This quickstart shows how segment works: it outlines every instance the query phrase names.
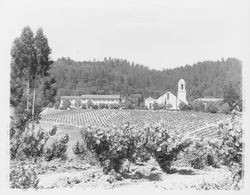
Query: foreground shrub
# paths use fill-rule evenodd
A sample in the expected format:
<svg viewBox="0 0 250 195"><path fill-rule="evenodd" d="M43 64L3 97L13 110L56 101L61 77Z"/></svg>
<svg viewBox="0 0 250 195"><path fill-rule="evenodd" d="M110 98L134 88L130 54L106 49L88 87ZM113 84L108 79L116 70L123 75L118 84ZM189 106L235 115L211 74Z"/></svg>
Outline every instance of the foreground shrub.
<svg viewBox="0 0 250 195"><path fill-rule="evenodd" d="M194 140L193 142L187 150L185 154L185 157L187 161L190 165L192 167L195 169L202 169L207 166L212 166L216 168L219 167L220 163L219 162L219 158L220 156L218 152L219 145L220 143L214 140L208 140L210 141L204 140Z"/></svg>
<svg viewBox="0 0 250 195"><path fill-rule="evenodd" d="M220 124L220 128L222 128L222 139L217 141L209 140L201 140L194 142L188 150L186 155L192 167L200 169L204 168L207 165L211 165L215 167L222 165L227 165L232 174L232 184L231 184L234 189L239 189L242 181L243 175L243 139L242 141L243 132L241 122L236 114L233 114L230 124Z"/></svg>
<svg viewBox="0 0 250 195"><path fill-rule="evenodd" d="M74 154L79 155L80 154L84 154L85 150L83 143L80 143L78 140L75 145L74 145L72 149Z"/></svg>
<svg viewBox="0 0 250 195"><path fill-rule="evenodd" d="M173 162L177 160L177 156L178 156L180 152L184 151L191 143L192 142L188 139L184 138L179 132L174 132L171 134L167 133L165 129L163 127L158 126L154 127L149 127L143 130L145 132L144 136L145 142L143 143L143 147L145 147L148 151L155 159L161 168L164 172L169 173L171 172L171 166ZM143 136L141 134L140 137L142 137Z"/></svg>
<svg viewBox="0 0 250 195"><path fill-rule="evenodd" d="M178 133L171 135L167 133L163 127L153 126L148 127L139 130L129 126L128 124L122 127L111 129L101 129L85 128L81 131L84 143L86 149L94 153L96 158L100 163L103 168L104 173L108 173L113 169L117 172L119 172L123 163L126 159L133 163L140 158L146 160L151 156L156 159L162 170L168 173L171 171L171 166L173 161L177 160L178 154L190 145L190 141L185 139Z"/></svg>
<svg viewBox="0 0 250 195"><path fill-rule="evenodd" d="M136 137L135 133L132 128L129 127L129 125L125 125L125 126L118 128L106 130L107 129L93 129L89 127L82 129L81 133L86 148L95 154L96 159L100 162L100 164L103 168L105 175L113 169L117 172L119 172L123 163L124 159L129 159L130 161L134 161L133 155L135 154L136 146Z"/></svg>
<svg viewBox="0 0 250 195"><path fill-rule="evenodd" d="M15 166L14 168L13 166L10 172L10 187L13 188L19 188L24 189L33 188L37 188L38 186L39 178L38 180L37 175L34 168L33 167L29 167L25 169L23 166L19 167L20 166Z"/></svg>
<svg viewBox="0 0 250 195"><path fill-rule="evenodd" d="M46 161L49 161L56 158L66 159L67 144L69 140L69 138L68 134L65 134L65 135L61 137L57 140L56 140L52 143L50 147L46 147L45 149L44 156Z"/></svg>
<svg viewBox="0 0 250 195"><path fill-rule="evenodd" d="M222 146L221 144L220 150L223 161L223 164L227 165L232 173L232 176L234 184L233 184L235 189L237 189L241 187L239 185L242 180L243 176L243 139L242 141L243 134L242 125L240 120L238 120L237 115L233 113L232 117L231 122L232 123L225 127L226 134L223 138Z"/></svg>
<svg viewBox="0 0 250 195"><path fill-rule="evenodd" d="M50 136L52 136L56 134L57 128L53 127L49 132L45 132L41 127L37 130L30 129L26 129L24 132L20 133L20 131L16 131L12 137L10 141L10 151L11 159L17 158L22 160L28 158L34 158L41 157L44 153L44 148Z"/></svg>

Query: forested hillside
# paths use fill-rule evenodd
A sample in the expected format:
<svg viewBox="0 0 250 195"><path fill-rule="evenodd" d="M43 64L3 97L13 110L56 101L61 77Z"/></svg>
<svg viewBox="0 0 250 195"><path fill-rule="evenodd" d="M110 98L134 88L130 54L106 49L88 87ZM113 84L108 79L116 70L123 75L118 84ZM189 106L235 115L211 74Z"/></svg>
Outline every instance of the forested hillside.
<svg viewBox="0 0 250 195"><path fill-rule="evenodd" d="M205 61L172 69L165 69L161 71L148 68L142 65L131 63L126 60L106 58L102 61L91 61L77 62L69 58L60 58L52 66L50 75L56 78L58 90L58 96L63 95L99 94L116 94L129 95L138 93L143 94L144 97L151 96L158 96L163 90L169 90L176 94L177 90L177 84L179 79L182 78L186 81L187 94L187 98L192 101L194 98L201 97L223 97L223 88L230 83L232 83L233 87L237 93L241 96L242 75L242 63L237 59L233 58L223 59L220 61Z"/></svg>

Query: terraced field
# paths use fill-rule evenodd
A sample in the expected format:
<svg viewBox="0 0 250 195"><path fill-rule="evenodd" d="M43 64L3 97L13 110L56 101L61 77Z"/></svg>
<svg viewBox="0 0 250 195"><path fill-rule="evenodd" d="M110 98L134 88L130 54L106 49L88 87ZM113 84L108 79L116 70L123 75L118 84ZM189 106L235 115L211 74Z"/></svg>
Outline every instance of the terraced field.
<svg viewBox="0 0 250 195"><path fill-rule="evenodd" d="M136 110L119 110L103 109L101 110L70 110L66 111L58 110L48 110L44 111L41 115L41 122L46 123L69 125L80 127L86 126L90 125L91 126L107 128L111 126L118 126L128 122L136 128L141 128L148 124L154 124L161 123L168 131L172 131L179 130L184 134L188 133L190 136L207 137L216 137L220 136L218 133L218 123L224 121L230 120L230 115L221 114L201 113L194 112L176 111L158 111Z"/></svg>

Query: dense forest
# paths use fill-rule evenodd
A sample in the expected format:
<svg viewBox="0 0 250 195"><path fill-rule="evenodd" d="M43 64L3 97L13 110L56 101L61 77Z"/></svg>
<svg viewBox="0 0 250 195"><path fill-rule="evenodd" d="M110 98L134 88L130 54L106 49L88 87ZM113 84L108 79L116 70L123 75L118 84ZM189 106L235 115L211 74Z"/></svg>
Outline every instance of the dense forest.
<svg viewBox="0 0 250 195"><path fill-rule="evenodd" d="M242 96L242 92L241 88L242 84L242 64L240 60L233 58L229 58L225 60L223 58L219 61L205 61L172 69L165 69L161 70L149 69L148 67L121 59L106 58L102 61L88 61L78 62L68 58L59 58L52 66L50 72L52 77L54 77L57 83L58 91L58 98L62 95L102 94L120 94L125 96L133 94L141 94L145 97L151 96L156 97L165 90L169 90L176 94L178 81L181 77L186 81L187 97L189 101L199 97L223 97L223 88L230 83L241 98Z"/></svg>

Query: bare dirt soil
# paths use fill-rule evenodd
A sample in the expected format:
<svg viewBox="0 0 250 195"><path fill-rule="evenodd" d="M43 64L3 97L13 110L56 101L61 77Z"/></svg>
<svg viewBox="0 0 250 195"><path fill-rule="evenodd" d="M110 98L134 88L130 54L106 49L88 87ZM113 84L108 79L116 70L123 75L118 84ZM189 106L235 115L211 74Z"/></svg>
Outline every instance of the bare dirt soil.
<svg viewBox="0 0 250 195"><path fill-rule="evenodd" d="M112 189L116 188L123 189L129 188L130 189L163 189L168 190L199 189L226 189L230 188L229 177L230 179L230 172L225 167L217 168L208 167L203 170L195 170L189 167L175 165L173 174L167 174L161 171L159 167L153 159L146 163L133 164L125 165L125 167L121 174L114 174L104 175L101 168L96 165L91 165L88 163L78 159L65 160L67 161L59 160L55 160L48 162L39 163L40 166L38 176L39 180L39 188L66 188L64 187L87 189Z"/></svg>

